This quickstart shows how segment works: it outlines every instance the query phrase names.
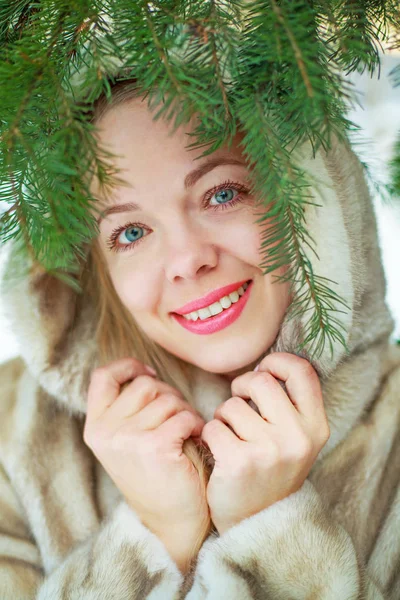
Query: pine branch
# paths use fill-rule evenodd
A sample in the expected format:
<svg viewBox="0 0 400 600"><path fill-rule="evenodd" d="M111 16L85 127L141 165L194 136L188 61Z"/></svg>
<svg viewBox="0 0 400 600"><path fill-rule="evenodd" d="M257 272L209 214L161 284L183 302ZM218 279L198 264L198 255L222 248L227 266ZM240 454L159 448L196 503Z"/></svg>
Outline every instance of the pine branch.
<svg viewBox="0 0 400 600"><path fill-rule="evenodd" d="M287 18L285 19L281 9L275 0L271 0L272 9L276 16L279 22L284 29L288 38L292 48L307 91L307 93L310 98L314 96L314 92L308 74L305 61L302 54L300 47L296 40L295 36L293 32L289 26Z"/></svg>
<svg viewBox="0 0 400 600"><path fill-rule="evenodd" d="M310 193L310 184L306 179L305 174L292 164L293 160L280 144L279 137L271 125L271 120L263 107L261 99L256 96L255 109L241 114L243 124L249 133L256 128L260 131L258 139L260 147L266 149L271 145L270 154L262 160L259 153L252 154L254 148L252 144L246 154L252 163L256 180L255 191L262 198L268 198L271 187L270 180L275 179L277 184L274 194L275 202L263 214L259 222L268 222L266 230L262 235L263 240L262 245L266 250L265 274L271 273L280 267L286 266L288 271L282 276L276 276L277 281L292 281L292 291L295 295L289 314L292 318L297 315L309 311L311 304L314 311L305 327L305 339L299 350L307 345L309 351L319 357L327 340L333 352L332 339L340 340L346 348L344 337L340 330L344 326L336 319L332 318L331 311L339 311L338 304L350 309L341 297L333 292L323 283L324 279L314 274L312 266L304 250L305 245L315 253L314 244L305 226L304 205L316 205ZM264 185L258 186L259 181L265 181Z"/></svg>
<svg viewBox="0 0 400 600"><path fill-rule="evenodd" d="M399 7L395 0L165 0L158 2L123 0L14 0L0 5L0 196L8 207L0 218L0 242L16 237L38 262L63 279L73 272L75 260L83 255L82 247L98 233L97 225L89 210L97 205L90 192L89 179L95 175L106 194L118 181L111 155L98 146L89 118L93 102L102 92L110 99L113 82L135 78L156 119L163 117L176 129L197 113L202 116L188 148L206 148L200 158L231 142L238 129L244 131L243 151L253 168L254 188L261 198L275 197L274 206L264 206L260 224L269 222L262 244L266 274L286 265L285 277L296 291L292 315L308 314L303 344L319 355L326 343L344 342L339 314L346 305L332 289L336 284L314 274L309 255L316 247L306 228L303 209L314 202L310 192L311 175L300 170L295 162L296 149L308 141L316 153L320 146L328 150L332 135L342 140L354 126L346 117L347 103L353 99L353 88L343 79L343 72L378 68L381 43L388 40L391 31L397 45L400 33ZM393 191L400 191L400 141L393 165Z"/></svg>

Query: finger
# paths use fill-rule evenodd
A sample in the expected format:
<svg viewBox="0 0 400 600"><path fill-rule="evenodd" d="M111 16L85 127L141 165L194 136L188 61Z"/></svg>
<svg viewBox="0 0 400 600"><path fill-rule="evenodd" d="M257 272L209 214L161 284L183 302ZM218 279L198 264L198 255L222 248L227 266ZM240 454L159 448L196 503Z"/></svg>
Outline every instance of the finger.
<svg viewBox="0 0 400 600"><path fill-rule="evenodd" d="M276 425L280 425L285 424L289 426L298 424L299 416L295 408L285 392L274 377L267 372L262 372L258 371L245 373L234 380L231 385L232 393L243 398L251 398L258 408L260 412L261 417L270 423Z"/></svg>
<svg viewBox="0 0 400 600"><path fill-rule="evenodd" d="M157 398L138 412L135 419L135 425L141 430L150 430L155 429L171 417L184 410L188 410L201 417L198 412L185 401L175 394L169 393L163 393Z"/></svg>
<svg viewBox="0 0 400 600"><path fill-rule="evenodd" d="M285 384L288 395L300 414L309 419L313 419L317 416L325 418L325 412L321 387L318 375L313 367L307 360L290 353L273 353L262 359L258 372L267 372L283 381Z"/></svg>
<svg viewBox="0 0 400 600"><path fill-rule="evenodd" d="M239 440L235 433L230 430L223 422L217 419L215 419L206 423L201 433L201 440L207 444L216 461L226 459L226 456L234 457L237 452L241 452L243 441Z"/></svg>
<svg viewBox="0 0 400 600"><path fill-rule="evenodd" d="M148 375L140 375L131 382L129 384L109 408L107 411L107 419L115 423L120 422L125 419L128 419L137 414L145 407L156 400L161 394L168 394L177 396L183 399L179 391L166 383Z"/></svg>
<svg viewBox="0 0 400 600"><path fill-rule="evenodd" d="M221 420L232 428L237 437L244 441L255 441L266 436L266 426L267 424L259 414L255 412L243 398L234 395L233 397L222 403L214 413L214 417Z"/></svg>
<svg viewBox="0 0 400 600"><path fill-rule="evenodd" d="M157 428L157 434L166 439L171 439L175 440L177 447L181 447L183 441L191 437L200 437L202 431L205 424L205 422L203 418L189 410L184 410L171 417Z"/></svg>
<svg viewBox="0 0 400 600"><path fill-rule="evenodd" d="M102 367L96 369L92 372L87 397L87 411L86 422L91 422L100 418L116 399L120 393L121 386L128 381L140 375L149 374L145 365L135 358L127 357L127 358L116 360Z"/></svg>

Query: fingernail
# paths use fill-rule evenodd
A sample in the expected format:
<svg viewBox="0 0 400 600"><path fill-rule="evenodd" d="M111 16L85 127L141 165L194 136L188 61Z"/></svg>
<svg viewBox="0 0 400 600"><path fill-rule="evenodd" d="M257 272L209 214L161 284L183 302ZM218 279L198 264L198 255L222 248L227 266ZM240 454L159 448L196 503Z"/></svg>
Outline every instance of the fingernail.
<svg viewBox="0 0 400 600"><path fill-rule="evenodd" d="M147 365L145 365L146 370L150 373L155 376L157 375L157 373L151 366Z"/></svg>
<svg viewBox="0 0 400 600"><path fill-rule="evenodd" d="M253 370L254 371L258 371L260 366L260 364L259 362Z"/></svg>

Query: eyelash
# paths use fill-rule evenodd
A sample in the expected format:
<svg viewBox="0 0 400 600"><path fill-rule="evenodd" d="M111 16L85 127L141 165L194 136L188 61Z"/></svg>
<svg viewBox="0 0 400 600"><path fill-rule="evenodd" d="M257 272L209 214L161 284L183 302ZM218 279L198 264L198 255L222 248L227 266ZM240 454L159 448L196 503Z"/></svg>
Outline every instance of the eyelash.
<svg viewBox="0 0 400 600"><path fill-rule="evenodd" d="M240 183L228 180L223 183L213 187L212 189L208 191L204 197L203 206L210 200L212 196L223 189L235 189L240 192L236 197L224 204L209 206L209 210L224 210L231 207L244 200L241 194L245 194L250 191ZM113 230L106 244L111 251L118 252L122 252L132 248L133 246L137 246L143 240L148 236L144 236L135 241L125 245L117 246L117 240L120 234L126 229L137 226L146 228L144 224L136 222L137 223L127 223L124 225L120 226Z"/></svg>

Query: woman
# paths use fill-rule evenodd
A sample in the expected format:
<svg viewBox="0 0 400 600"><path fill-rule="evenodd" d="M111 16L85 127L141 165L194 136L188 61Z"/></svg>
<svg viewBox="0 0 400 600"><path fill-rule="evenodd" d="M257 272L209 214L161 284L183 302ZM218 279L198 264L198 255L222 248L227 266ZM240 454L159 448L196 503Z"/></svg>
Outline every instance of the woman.
<svg viewBox="0 0 400 600"><path fill-rule="evenodd" d="M249 192L251 175L241 154L239 133L232 145L196 162L201 152L186 149L193 122L170 135L166 122L154 120L145 103L124 84L115 86L111 106L102 98L93 112L101 143L120 155L115 161L125 182L109 194L93 180L93 192L100 204L99 235L90 248L81 274L82 296L36 267L12 282L19 255L11 252L2 290L22 356L2 366L0 523L2 556L1 597L47 599L219 599L395 599L400 593L398 525L399 519L398 468L400 351L388 342L394 324L384 302L385 288L373 211L360 164L346 144L335 143L328 153L320 150L314 159L303 150L302 164L318 177L319 185L313 192L324 208L307 205L306 224L316 243L318 257L312 257L315 272L338 283L338 291L350 308L339 316L345 328L349 355L338 341L316 361L295 355L309 314L288 319L292 295L288 284L262 274L257 201Z"/></svg>

